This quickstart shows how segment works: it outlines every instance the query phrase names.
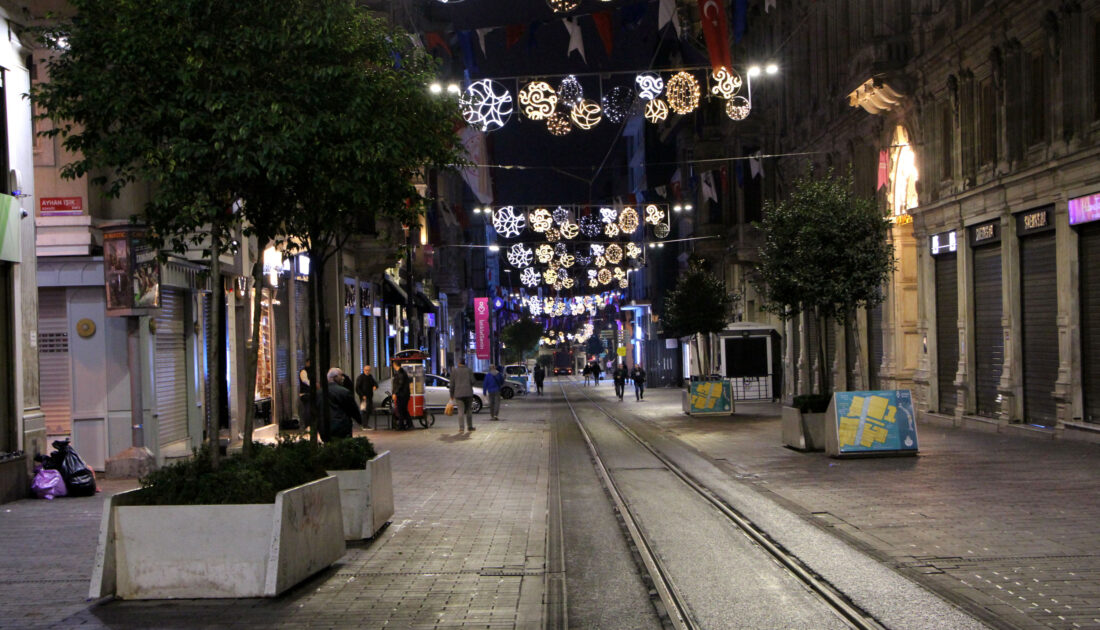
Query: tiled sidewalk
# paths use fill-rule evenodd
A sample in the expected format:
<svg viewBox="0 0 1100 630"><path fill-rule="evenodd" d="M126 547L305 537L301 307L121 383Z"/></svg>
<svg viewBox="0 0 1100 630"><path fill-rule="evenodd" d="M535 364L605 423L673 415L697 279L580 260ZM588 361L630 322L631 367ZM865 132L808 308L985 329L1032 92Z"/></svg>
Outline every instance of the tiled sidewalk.
<svg viewBox="0 0 1100 630"><path fill-rule="evenodd" d="M0 506L0 619L0 628L193 628L197 627L284 628L536 628L541 627L546 533L549 406L518 400L505 405L499 422L490 422L485 415L475 417L477 432L459 437L456 420L439 415L434 428L409 432L367 431L379 451L392 451L396 513L391 525L372 543L353 543L341 562L277 599L85 603L103 497L49 502L28 500ZM126 482L109 482L114 490L130 487Z"/></svg>

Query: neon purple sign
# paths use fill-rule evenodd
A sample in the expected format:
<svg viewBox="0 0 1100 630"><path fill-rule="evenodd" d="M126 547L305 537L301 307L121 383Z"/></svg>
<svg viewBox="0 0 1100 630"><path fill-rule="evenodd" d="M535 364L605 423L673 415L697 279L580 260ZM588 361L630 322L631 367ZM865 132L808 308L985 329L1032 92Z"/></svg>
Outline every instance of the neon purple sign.
<svg viewBox="0 0 1100 630"><path fill-rule="evenodd" d="M1068 205L1070 226L1093 221L1100 220L1100 193L1093 194L1069 200Z"/></svg>

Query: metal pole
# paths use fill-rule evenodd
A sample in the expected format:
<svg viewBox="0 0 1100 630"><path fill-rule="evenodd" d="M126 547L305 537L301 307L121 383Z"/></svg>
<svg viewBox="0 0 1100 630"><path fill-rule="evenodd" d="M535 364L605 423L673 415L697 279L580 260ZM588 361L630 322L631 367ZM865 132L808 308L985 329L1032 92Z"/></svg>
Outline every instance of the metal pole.
<svg viewBox="0 0 1100 630"><path fill-rule="evenodd" d="M128 363L130 378L132 429L132 447L141 448L145 447L143 425L144 414L143 395L143 371L140 347L140 317L132 316L127 318Z"/></svg>

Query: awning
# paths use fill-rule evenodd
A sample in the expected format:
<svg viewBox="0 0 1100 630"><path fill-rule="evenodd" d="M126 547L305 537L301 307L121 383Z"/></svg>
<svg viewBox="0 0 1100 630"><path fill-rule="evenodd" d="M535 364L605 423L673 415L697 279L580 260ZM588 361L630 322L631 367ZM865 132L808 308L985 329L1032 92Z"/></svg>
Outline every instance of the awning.
<svg viewBox="0 0 1100 630"><path fill-rule="evenodd" d="M425 295L422 292L418 291L414 295L415 306L420 310L421 313L436 313L436 305Z"/></svg>
<svg viewBox="0 0 1100 630"><path fill-rule="evenodd" d="M407 302L407 294L389 274L384 274L384 278L382 296L383 303L387 305L405 305Z"/></svg>

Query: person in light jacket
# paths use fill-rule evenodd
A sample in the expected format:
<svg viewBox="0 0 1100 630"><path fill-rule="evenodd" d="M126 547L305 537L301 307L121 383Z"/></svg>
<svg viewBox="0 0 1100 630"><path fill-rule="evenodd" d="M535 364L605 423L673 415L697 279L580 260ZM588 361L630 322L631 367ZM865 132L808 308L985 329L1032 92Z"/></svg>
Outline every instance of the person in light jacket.
<svg viewBox="0 0 1100 630"><path fill-rule="evenodd" d="M504 383L504 376L499 367L494 365L487 374L483 382L483 392L489 400L491 420L495 421L499 420L499 412L501 396L501 389Z"/></svg>
<svg viewBox="0 0 1100 630"><path fill-rule="evenodd" d="M473 376L471 370L467 367L465 358L459 358L457 366L452 370L450 375L449 390L451 397L461 405L458 415L460 434L465 429L469 431L475 430L472 420L473 392Z"/></svg>

